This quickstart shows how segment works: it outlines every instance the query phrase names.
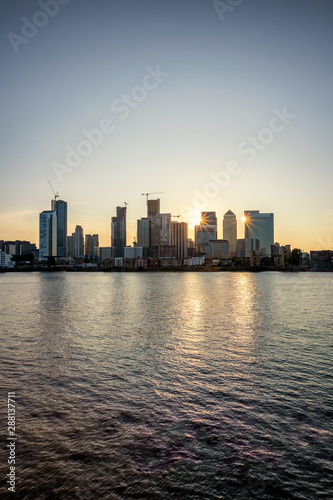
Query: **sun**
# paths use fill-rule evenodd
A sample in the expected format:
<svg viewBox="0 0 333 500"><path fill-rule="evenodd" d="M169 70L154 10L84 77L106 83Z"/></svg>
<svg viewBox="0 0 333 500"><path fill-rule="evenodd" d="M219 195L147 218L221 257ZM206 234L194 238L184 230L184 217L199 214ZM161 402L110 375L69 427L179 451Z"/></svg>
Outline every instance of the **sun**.
<svg viewBox="0 0 333 500"><path fill-rule="evenodd" d="M188 222L189 223L189 227L193 230L196 225L200 225L201 219L201 212L199 211L194 211L190 214Z"/></svg>
<svg viewBox="0 0 333 500"><path fill-rule="evenodd" d="M246 218L244 215L242 218L242 222L245 223L246 222Z"/></svg>

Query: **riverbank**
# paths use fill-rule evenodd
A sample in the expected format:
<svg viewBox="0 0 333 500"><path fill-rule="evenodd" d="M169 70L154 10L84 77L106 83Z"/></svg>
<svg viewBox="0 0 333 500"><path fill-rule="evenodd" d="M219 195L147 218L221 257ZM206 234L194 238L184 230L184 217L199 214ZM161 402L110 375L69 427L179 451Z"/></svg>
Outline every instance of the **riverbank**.
<svg viewBox="0 0 333 500"><path fill-rule="evenodd" d="M14 273L21 272L25 273L36 272L42 272L51 273L56 272L83 273L103 273L122 272L149 273L153 272L157 273L164 272L229 272L233 273L242 272L256 273L265 272L281 272L285 273L312 272L332 272L332 270L314 270L302 267L245 267L241 266L233 267L223 267L219 266L209 267L200 266L186 267L157 267L133 269L131 268L113 268L105 269L96 267L82 268L74 268L59 266L54 267L16 268L0 268L0 273Z"/></svg>

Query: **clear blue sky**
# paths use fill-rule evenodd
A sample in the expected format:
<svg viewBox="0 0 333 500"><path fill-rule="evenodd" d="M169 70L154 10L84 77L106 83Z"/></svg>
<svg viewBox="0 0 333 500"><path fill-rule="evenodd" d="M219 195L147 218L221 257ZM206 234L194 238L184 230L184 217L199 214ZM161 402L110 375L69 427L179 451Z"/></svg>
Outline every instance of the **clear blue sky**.
<svg viewBox="0 0 333 500"><path fill-rule="evenodd" d="M1 87L3 99L0 141L1 147L0 239L27 239L38 243L38 212L49 208L52 193L46 179L69 205L69 234L79 223L86 233L99 233L102 245L110 243L110 217L115 215L115 206L128 202L128 244L136 232L136 219L145 215L145 192L161 191L161 211L181 215L181 220L195 222L197 209L216 210L221 229L223 214L229 209L236 213L242 238L242 210L253 209L275 213L275 240L306 250L333 247L332 160L333 3L329 0L246 0L218 15L213 2L201 0L179 1L61 0L63 5L41 1L53 16L45 13L37 1L13 0L1 4ZM93 137L96 145L82 146L83 135L102 124L107 131ZM76 168L66 163L67 147L89 153L80 157ZM229 181L218 184L230 167L230 162L235 162ZM149 76L159 69L163 76ZM282 112L288 118L273 118ZM59 164L68 169L61 174ZM27 24L26 19L40 27Z"/></svg>

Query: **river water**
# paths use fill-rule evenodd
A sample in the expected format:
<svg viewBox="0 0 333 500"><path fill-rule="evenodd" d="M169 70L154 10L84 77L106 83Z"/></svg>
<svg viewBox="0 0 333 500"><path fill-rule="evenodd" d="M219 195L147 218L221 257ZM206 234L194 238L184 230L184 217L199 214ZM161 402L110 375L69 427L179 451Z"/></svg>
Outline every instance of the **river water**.
<svg viewBox="0 0 333 500"><path fill-rule="evenodd" d="M333 432L332 305L333 273L53 273L5 273L0 275L1 358L0 378L2 391L1 420L6 425L7 391L16 391L16 499L132 499L203 499L333 499ZM7 498L8 448L1 448L2 498Z"/></svg>

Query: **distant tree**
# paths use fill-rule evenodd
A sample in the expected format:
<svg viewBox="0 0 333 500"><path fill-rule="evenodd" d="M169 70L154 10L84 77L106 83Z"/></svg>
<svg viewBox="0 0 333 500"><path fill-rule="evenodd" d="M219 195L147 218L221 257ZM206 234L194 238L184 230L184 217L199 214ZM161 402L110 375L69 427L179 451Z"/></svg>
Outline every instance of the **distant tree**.
<svg viewBox="0 0 333 500"><path fill-rule="evenodd" d="M35 259L34 258L33 254L29 253L22 255L17 255L13 256L11 260L15 262L24 262L28 261L31 262Z"/></svg>
<svg viewBox="0 0 333 500"><path fill-rule="evenodd" d="M291 254L289 258L289 264L292 266L299 266L301 263L301 253L302 253L301 249L293 248Z"/></svg>
<svg viewBox="0 0 333 500"><path fill-rule="evenodd" d="M263 257L262 261L262 265L264 266L268 266L272 265L272 258L268 256L264 256L266 257Z"/></svg>
<svg viewBox="0 0 333 500"><path fill-rule="evenodd" d="M242 266L243 264L242 259L238 257L234 257L233 260L233 264L236 266Z"/></svg>

